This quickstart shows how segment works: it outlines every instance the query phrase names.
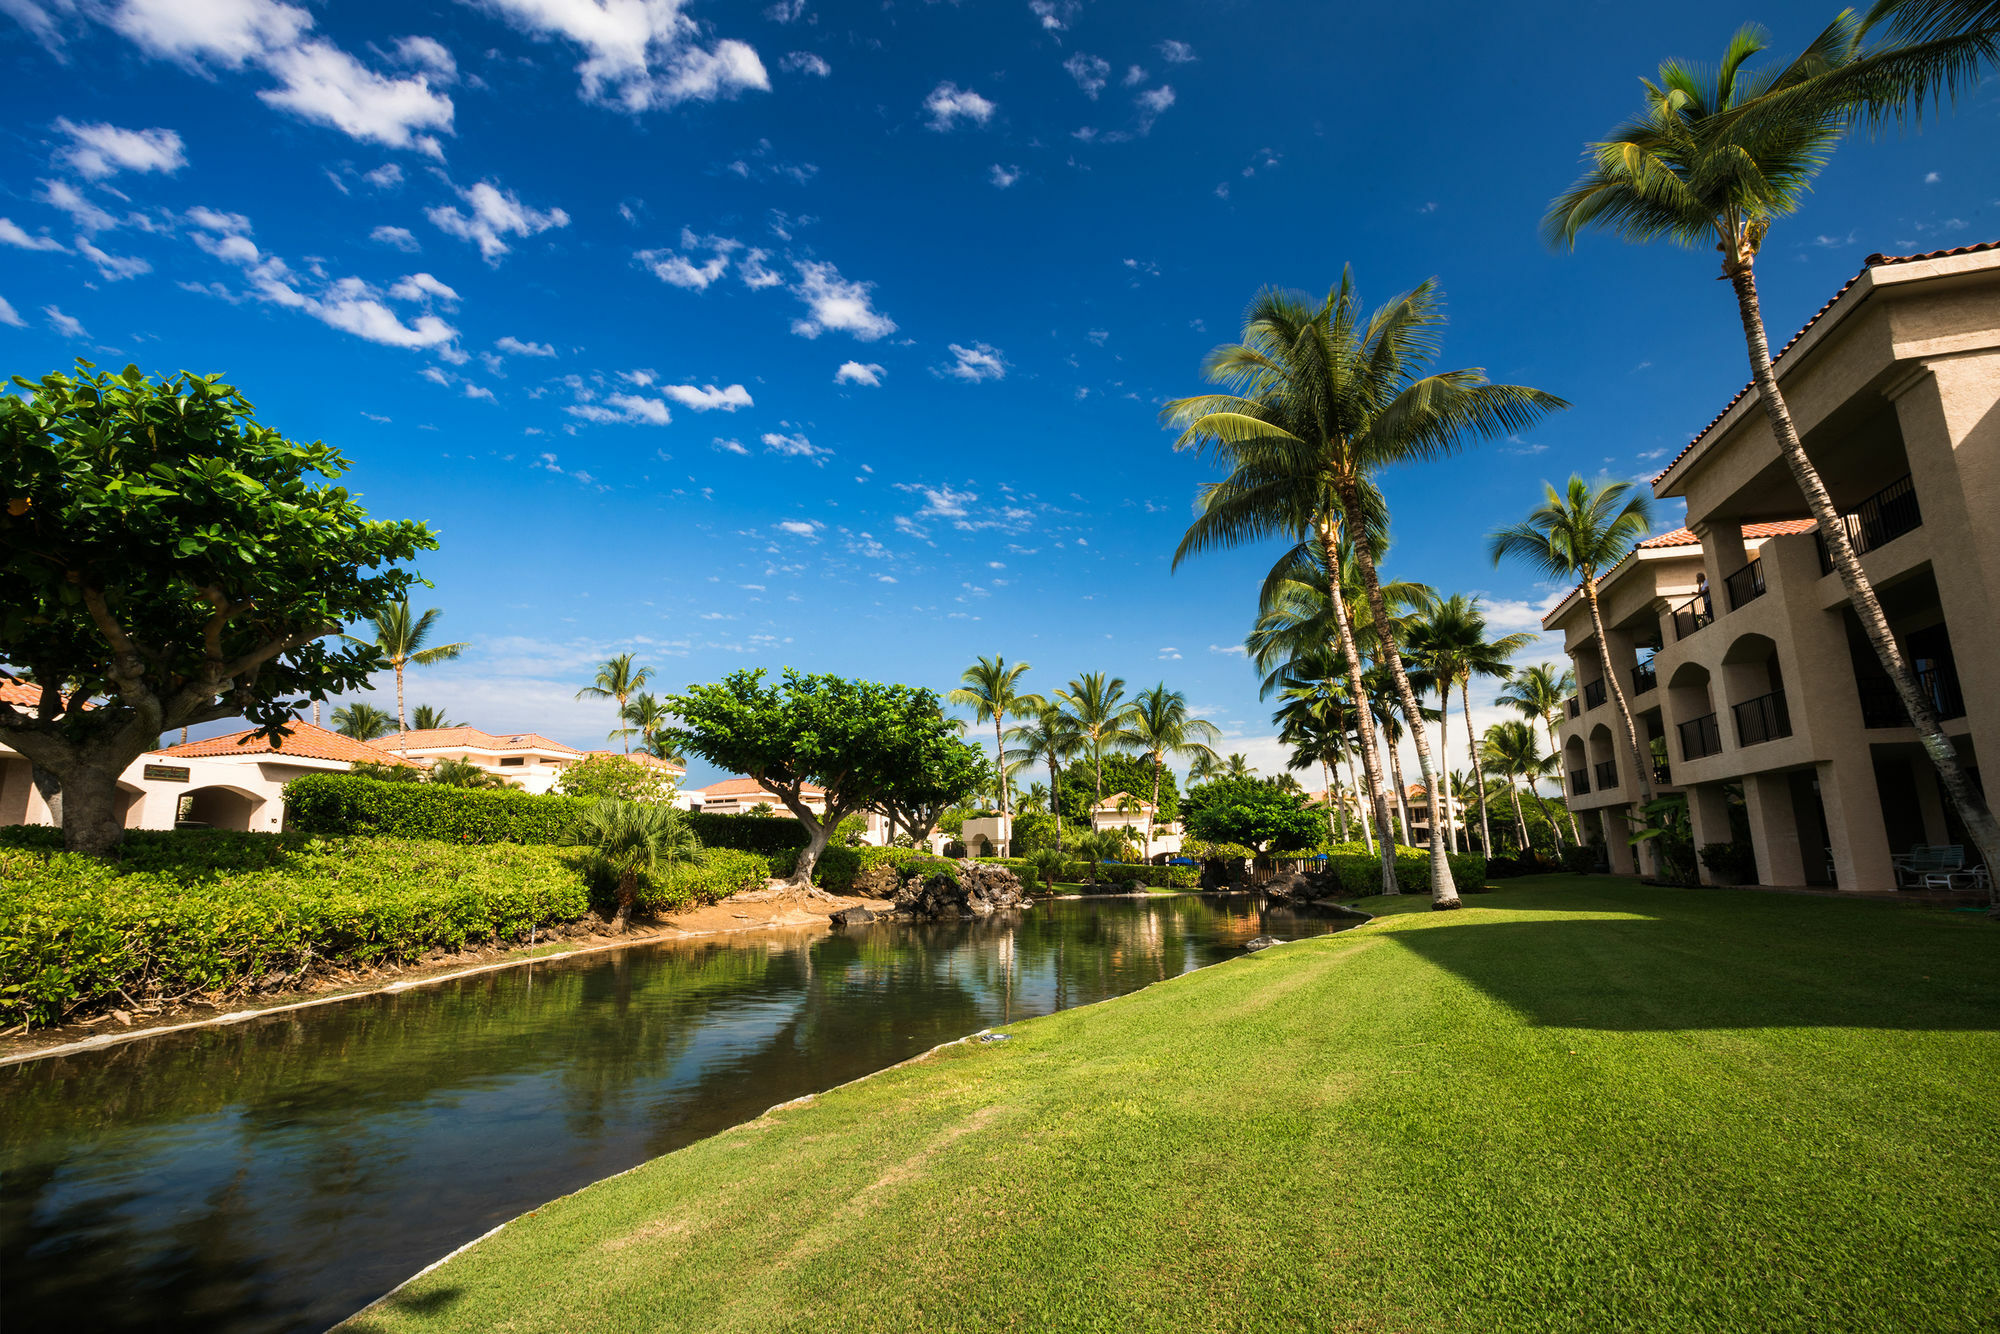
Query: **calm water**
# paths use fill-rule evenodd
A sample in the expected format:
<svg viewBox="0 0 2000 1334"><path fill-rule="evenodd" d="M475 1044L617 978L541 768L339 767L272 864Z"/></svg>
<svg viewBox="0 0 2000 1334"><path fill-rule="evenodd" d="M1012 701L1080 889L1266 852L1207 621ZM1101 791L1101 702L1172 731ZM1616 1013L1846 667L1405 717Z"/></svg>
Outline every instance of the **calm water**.
<svg viewBox="0 0 2000 1334"><path fill-rule="evenodd" d="M11 1334L39 1331L321 1331L452 1248L549 1199L755 1116L774 1104L844 1082L982 1028L1112 997L1239 953L1251 937L1319 935L1354 923L1229 897L1057 901L1002 919L649 945L115 1047L105 1051L0 1069L0 1324Z"/></svg>

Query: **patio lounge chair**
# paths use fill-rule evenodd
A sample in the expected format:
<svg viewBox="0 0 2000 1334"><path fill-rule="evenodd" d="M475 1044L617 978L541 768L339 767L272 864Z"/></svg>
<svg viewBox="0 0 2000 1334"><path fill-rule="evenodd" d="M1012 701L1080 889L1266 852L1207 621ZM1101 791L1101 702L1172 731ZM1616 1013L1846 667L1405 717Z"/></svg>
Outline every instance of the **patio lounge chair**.
<svg viewBox="0 0 2000 1334"><path fill-rule="evenodd" d="M1916 845L1907 853L1891 858L1898 889L1918 889L1927 887L1927 877L1938 874L1962 872L1964 865L1964 845Z"/></svg>
<svg viewBox="0 0 2000 1334"><path fill-rule="evenodd" d="M1927 889L1962 890L1985 890L1989 888L1989 879L1987 869L1983 864L1967 869L1930 872L1925 875L1924 884Z"/></svg>

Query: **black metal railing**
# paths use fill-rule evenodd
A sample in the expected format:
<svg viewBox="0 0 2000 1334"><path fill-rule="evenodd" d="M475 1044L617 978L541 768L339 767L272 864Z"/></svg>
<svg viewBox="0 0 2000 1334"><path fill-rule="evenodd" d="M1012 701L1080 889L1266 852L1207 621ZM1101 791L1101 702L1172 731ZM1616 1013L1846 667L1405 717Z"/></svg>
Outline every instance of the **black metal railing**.
<svg viewBox="0 0 2000 1334"><path fill-rule="evenodd" d="M1615 761L1604 761L1594 764L1594 779L1596 790L1603 791L1613 789L1619 785Z"/></svg>
<svg viewBox="0 0 2000 1334"><path fill-rule="evenodd" d="M1732 706L1740 746L1750 746L1790 736L1792 732L1784 691L1778 690Z"/></svg>
<svg viewBox="0 0 2000 1334"><path fill-rule="evenodd" d="M1684 759L1690 761L1720 753L1722 749L1717 715L1713 713L1677 725Z"/></svg>
<svg viewBox="0 0 2000 1334"><path fill-rule="evenodd" d="M1673 779L1670 765L1664 761L1656 760L1653 765L1652 773L1654 783L1658 785L1672 785Z"/></svg>
<svg viewBox="0 0 2000 1334"><path fill-rule="evenodd" d="M1585 709L1594 709L1603 705L1607 697L1607 689L1605 680L1601 678L1584 684L1581 691Z"/></svg>
<svg viewBox="0 0 2000 1334"><path fill-rule="evenodd" d="M1574 719L1579 718L1581 711L1581 705L1578 696L1573 695L1566 700L1567 711L1569 718Z"/></svg>
<svg viewBox="0 0 2000 1334"><path fill-rule="evenodd" d="M1865 727L1871 729L1909 727L1913 724L1900 696L1887 675L1871 674L1858 681ZM1954 663L1942 660L1915 672L1920 692L1927 697L1940 722L1965 716L1966 707Z"/></svg>
<svg viewBox="0 0 2000 1334"><path fill-rule="evenodd" d="M1922 515L1911 477L1907 474L1862 502L1854 511L1839 516L1857 556L1872 551L1922 525ZM1831 573L1834 567L1822 533L1815 532L1822 574Z"/></svg>
<svg viewBox="0 0 2000 1334"><path fill-rule="evenodd" d="M1591 790L1587 771L1580 769L1570 771L1570 786L1572 795L1580 796L1588 794Z"/></svg>
<svg viewBox="0 0 2000 1334"><path fill-rule="evenodd" d="M1728 591L1730 608L1735 610L1762 596L1766 590L1764 574L1760 558L1753 558L1741 569L1726 578L1725 584Z"/></svg>
<svg viewBox="0 0 2000 1334"><path fill-rule="evenodd" d="M1673 612L1672 617L1677 639L1685 639L1713 621L1712 601L1708 590L1704 589Z"/></svg>
<svg viewBox="0 0 2000 1334"><path fill-rule="evenodd" d="M1650 660L1637 664L1632 673L1634 694L1645 694L1657 688L1657 675L1654 663Z"/></svg>

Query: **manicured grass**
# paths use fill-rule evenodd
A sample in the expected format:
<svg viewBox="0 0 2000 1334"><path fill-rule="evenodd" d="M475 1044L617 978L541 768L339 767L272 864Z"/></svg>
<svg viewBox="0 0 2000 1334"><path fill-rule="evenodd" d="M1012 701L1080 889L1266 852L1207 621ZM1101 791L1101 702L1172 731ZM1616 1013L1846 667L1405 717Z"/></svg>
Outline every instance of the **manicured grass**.
<svg viewBox="0 0 2000 1334"><path fill-rule="evenodd" d="M375 1331L939 1330L1922 1331L1992 1329L2000 1291L2000 931L1982 917L1868 903L1552 877L1506 882L1459 913L1431 914L1417 897L1367 901L1384 919L1353 931L1267 950L1098 1006L1015 1025L1009 1042L962 1046L716 1136L522 1218L353 1323Z"/></svg>

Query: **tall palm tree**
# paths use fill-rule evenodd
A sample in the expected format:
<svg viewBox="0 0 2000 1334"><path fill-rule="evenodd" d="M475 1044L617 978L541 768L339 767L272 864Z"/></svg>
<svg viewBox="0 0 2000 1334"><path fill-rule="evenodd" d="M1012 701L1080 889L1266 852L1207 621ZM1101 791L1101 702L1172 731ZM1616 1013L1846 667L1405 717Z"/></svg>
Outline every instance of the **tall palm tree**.
<svg viewBox="0 0 2000 1334"><path fill-rule="evenodd" d="M1483 739L1484 760L1493 770L1507 781L1515 816L1520 846L1524 852L1532 849L1517 783L1542 768L1546 762L1532 728L1523 721L1504 720L1489 727Z"/></svg>
<svg viewBox="0 0 2000 1334"><path fill-rule="evenodd" d="M1167 761L1184 757L1190 760L1215 753L1210 743L1223 739L1220 731L1211 721L1189 715L1186 694L1168 689L1164 682L1137 694L1129 711L1127 726L1131 744L1140 749L1153 770L1152 806L1157 819L1162 770Z"/></svg>
<svg viewBox="0 0 2000 1334"><path fill-rule="evenodd" d="M1071 719L1058 701L1029 695L1022 700L1023 719L1004 734L1018 748L1005 753L1008 760L1024 763L1043 762L1050 775L1050 810L1056 815L1058 849L1064 845L1060 780L1063 766L1082 749L1082 742Z"/></svg>
<svg viewBox="0 0 2000 1334"><path fill-rule="evenodd" d="M331 714L337 733L364 742L376 740L395 729L395 720L383 710L363 701L335 708Z"/></svg>
<svg viewBox="0 0 2000 1334"><path fill-rule="evenodd" d="M1612 669L1607 650L1608 641L1599 600L1598 577L1617 565L1651 529L1650 498L1630 482L1605 480L1593 484L1573 475L1563 491L1545 483L1546 499L1522 522L1496 531L1489 539L1489 550L1495 564L1512 555L1547 576L1581 585L1608 683L1626 738L1643 805L1652 799L1652 770L1649 753L1641 750L1637 725L1618 672Z"/></svg>
<svg viewBox="0 0 2000 1334"><path fill-rule="evenodd" d="M1549 662L1518 670L1508 681L1507 688L1496 698L1496 704L1513 709L1532 722L1539 722L1546 728L1551 753L1560 757L1561 750L1558 738L1558 726L1567 698L1576 691L1574 672L1568 667ZM1574 839L1580 846L1584 841L1573 809L1568 812Z"/></svg>
<svg viewBox="0 0 2000 1334"><path fill-rule="evenodd" d="M1007 772L1003 724L1007 718L1024 712L1033 697L1019 690L1020 679L1031 667L1024 662L1009 665L1003 656L996 655L991 658L981 657L961 674L962 686L949 691L946 701L957 706L972 709L977 722L991 721L995 730L995 770L998 777L999 814L1004 824L1009 814Z"/></svg>
<svg viewBox="0 0 2000 1334"><path fill-rule="evenodd" d="M1443 296L1433 280L1365 315L1349 269L1323 303L1271 289L1259 294L1246 317L1242 343L1215 349L1204 364L1209 379L1231 391L1168 403L1162 417L1183 429L1178 447L1215 449L1232 467L1219 499L1205 498L1201 521L1213 518L1208 544L1233 544L1253 537L1318 535L1330 569L1339 566L1334 550L1341 529L1351 536L1369 530L1372 478L1387 466L1447 456L1477 439L1523 430L1566 403L1537 389L1492 383L1475 367L1425 375L1438 351ZM1387 666L1406 717L1421 715L1389 619L1371 543L1351 543L1377 627L1378 661ZM1430 866L1434 908L1460 907L1443 840L1432 839ZM1413 737L1426 788L1436 788L1428 740L1419 727ZM1363 670L1344 614L1342 647L1356 680ZM1394 867L1384 861L1385 890L1393 884Z"/></svg>
<svg viewBox="0 0 2000 1334"><path fill-rule="evenodd" d="M1257 773L1256 768L1248 762L1247 757L1241 753L1231 753L1225 757L1219 776L1233 779L1254 777Z"/></svg>
<svg viewBox="0 0 2000 1334"><path fill-rule="evenodd" d="M640 751L661 757L661 736L674 719L671 711L655 696L649 692L640 692L622 707L620 718L627 726L608 733L610 737L637 737Z"/></svg>
<svg viewBox="0 0 2000 1334"><path fill-rule="evenodd" d="M1132 745L1130 725L1132 703L1124 699L1125 680L1099 672L1084 674L1056 693L1081 744L1081 749L1089 754L1094 773L1095 804L1101 804L1103 796L1102 764L1105 752Z"/></svg>
<svg viewBox="0 0 2000 1334"><path fill-rule="evenodd" d="M1755 264L1772 222L1795 211L1833 148L1856 120L1901 112L1933 92L1976 80L1978 64L2000 52L1992 5L1965 0L1889 1L1874 14L1920 38L1940 38L1945 46L1866 49L1867 25L1851 11L1843 11L1795 61L1753 74L1745 66L1768 46L1762 31L1746 26L1733 36L1718 67L1706 71L1673 60L1660 65L1658 84L1647 81L1645 112L1587 150L1585 174L1549 206L1543 229L1551 244L1570 248L1584 229L1602 229L1634 244L1665 240L1693 249L1719 249L1722 273L1734 291L1756 391L1785 462L1818 526L1818 532L1866 637L1889 677L1969 834L1990 865L2000 865L2000 824L1972 780L1895 637L1818 469L1806 453L1775 374L1756 283Z"/></svg>
<svg viewBox="0 0 2000 1334"><path fill-rule="evenodd" d="M575 699L595 698L615 700L620 719L624 717L630 701L652 677L651 668L634 668L634 654L628 652L614 656L599 666L593 682L576 693ZM623 730L624 752L629 755L631 730ZM621 730L614 730L610 736L621 736Z"/></svg>
<svg viewBox="0 0 2000 1334"><path fill-rule="evenodd" d="M1203 783L1227 776L1227 763L1219 756L1202 756L1196 758L1190 766L1189 779L1191 785Z"/></svg>
<svg viewBox="0 0 2000 1334"><path fill-rule="evenodd" d="M1419 640L1426 665L1436 679L1444 709L1448 713L1450 689L1458 687L1470 759L1474 769L1475 790L1479 793L1482 836L1490 842L1490 822L1484 799L1480 752L1470 713L1469 688L1474 675L1505 680L1513 673L1508 660L1534 643L1534 636L1525 632L1492 637L1477 596L1455 595L1442 601L1433 600L1424 619ZM1448 755L1445 719L1440 719L1440 752Z"/></svg>
<svg viewBox="0 0 2000 1334"><path fill-rule="evenodd" d="M350 642L379 649L394 670L396 687L396 722L398 731L406 731L404 700L406 668L411 664L427 666L459 657L470 644L463 642L426 647L441 612L438 608L428 609L419 616L414 616L410 601L406 598L389 606L371 622L375 634L372 640L343 635Z"/></svg>
<svg viewBox="0 0 2000 1334"><path fill-rule="evenodd" d="M411 730L420 731L445 729L459 725L449 721L444 710L430 705L418 705L412 711L410 721Z"/></svg>

